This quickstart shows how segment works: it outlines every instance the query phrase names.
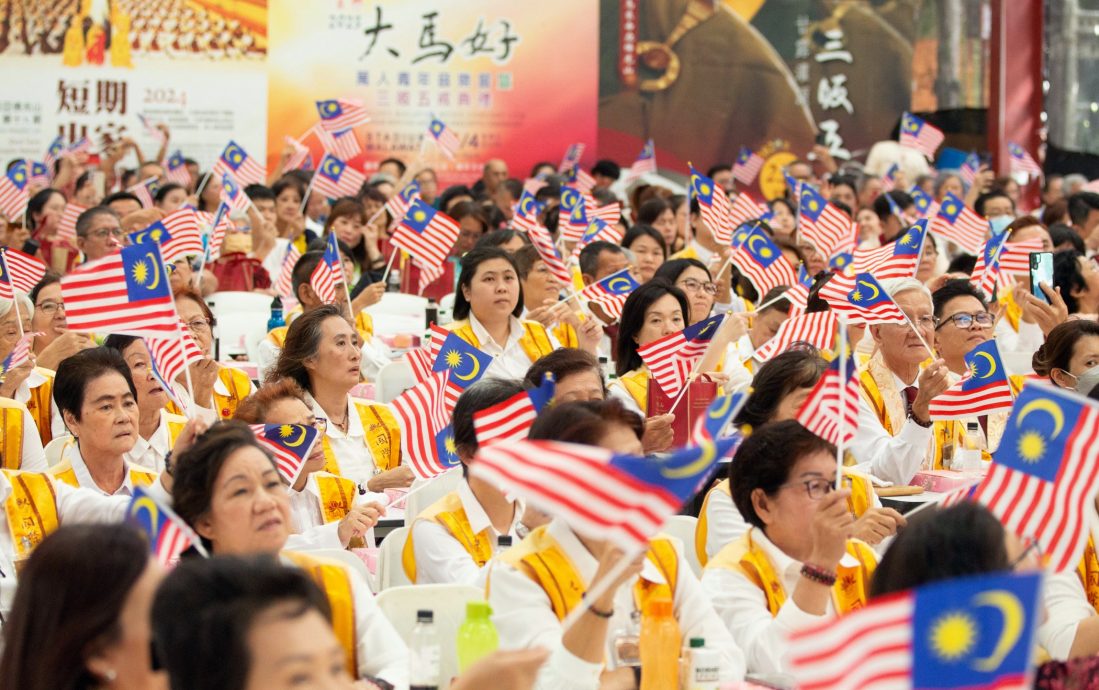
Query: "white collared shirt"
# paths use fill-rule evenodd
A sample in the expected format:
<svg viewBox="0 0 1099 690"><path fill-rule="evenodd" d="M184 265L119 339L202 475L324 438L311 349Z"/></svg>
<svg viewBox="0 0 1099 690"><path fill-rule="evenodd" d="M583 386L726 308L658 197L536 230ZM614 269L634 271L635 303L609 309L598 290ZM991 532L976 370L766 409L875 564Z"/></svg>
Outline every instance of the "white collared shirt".
<svg viewBox="0 0 1099 690"><path fill-rule="evenodd" d="M1059 574L1047 573L1042 590L1043 605L1046 615L1037 632L1039 645L1048 652L1052 659L1062 661L1067 660L1080 623L1099 614L1089 601L1077 570L1073 569ZM1099 545L1099 517L1096 513L1094 502L1089 501L1086 513L1092 539Z"/></svg>
<svg viewBox="0 0 1099 690"><path fill-rule="evenodd" d="M147 440L139 435L134 447L123 456L127 462L145 470L158 473L163 471L165 466L165 459L172 446L170 431L166 417L169 413L165 409L160 410L161 421L157 428Z"/></svg>
<svg viewBox="0 0 1099 690"><path fill-rule="evenodd" d="M561 623L553 611L549 598L539 584L509 565L496 561L486 570L489 583L487 590L502 649L544 647L551 650L551 656L540 672L534 688L540 690L596 690L603 664L585 662L567 650L562 643ZM681 553L682 546L675 540L679 563L673 610L684 640L702 636L708 646L719 651L721 658L720 676L722 682L741 680L745 667L743 655L715 613L702 588ZM598 568L598 562L568 527L561 520L552 520L547 529L570 560L585 583L590 583ZM635 605L634 579L620 586L614 597L614 615L609 622L607 645L611 647L616 631L626 628ZM665 582L659 570L646 558L640 577L652 582Z"/></svg>
<svg viewBox="0 0 1099 690"><path fill-rule="evenodd" d="M932 444L933 432L932 426L925 428L907 418L894 436L888 434L864 393L859 393L858 426L850 445L850 451L859 463L855 468L862 472L899 485L907 485L928 460L933 448ZM918 378L911 384L905 383L892 373L897 393L903 397L905 386L918 386Z"/></svg>
<svg viewBox="0 0 1099 690"><path fill-rule="evenodd" d="M475 584L482 570L458 541L444 526L428 520L416 520L411 528L416 566L417 584L445 583L464 584ZM500 534L495 528L467 482L463 479L456 491L473 533L478 534L487 529L490 541L494 548ZM514 511L511 525L507 533L516 542L520 541L516 529L523 512L522 505L513 502Z"/></svg>
<svg viewBox="0 0 1099 690"><path fill-rule="evenodd" d="M128 462L123 459L123 482L113 493L109 493L97 485L80 453L78 443L72 443L65 446L61 460L69 460L80 488L89 490L103 496L116 496L131 497L133 493L133 484L130 470L135 468ZM149 471L144 468L138 467L138 471ZM64 482L54 482L59 484Z"/></svg>
<svg viewBox="0 0 1099 690"><path fill-rule="evenodd" d="M708 559L713 559L720 550L740 537L750 526L736 507L730 494L725 491L715 487L708 492L706 504L706 525L707 529L705 551Z"/></svg>
<svg viewBox="0 0 1099 690"><path fill-rule="evenodd" d="M763 363L754 357L756 350L749 335L745 334L737 340L728 344L723 359L725 372L730 376L730 380L725 386L725 391L732 391L745 390L749 388L754 377L754 372L758 372L759 368Z"/></svg>
<svg viewBox="0 0 1099 690"><path fill-rule="evenodd" d="M346 434L337 427L330 414L323 409L310 394L306 392L306 398L315 415L327 419L326 434L333 453L339 466L341 476L347 477L358 484L364 484L375 474L376 464L365 437L365 430L352 396L347 396L347 421L348 429Z"/></svg>
<svg viewBox="0 0 1099 690"><path fill-rule="evenodd" d="M321 507L321 497L316 477L317 473L311 473L301 491L296 491L291 488L287 489L290 501L293 535L293 547L287 546L293 550L343 549L347 546L340 542L338 531L340 521L325 523ZM376 502L384 505L389 501L383 493L356 494L353 504ZM375 544L373 527L362 537L367 545Z"/></svg>
<svg viewBox="0 0 1099 690"><path fill-rule="evenodd" d="M794 601L792 596L800 578L802 563L791 558L779 549L758 529L753 529L751 535L754 542L759 545L772 565L788 597L776 616L772 616L768 608L766 595L762 590L740 573L726 568L707 565L701 580L703 590L746 658L748 673L787 673L788 669L786 657L787 637L790 632L825 618L802 611ZM846 567L858 566L858 562L846 552L840 563ZM835 611L830 596L825 616L833 615Z"/></svg>
<svg viewBox="0 0 1099 690"><path fill-rule="evenodd" d="M517 317L509 316L509 332L507 340L503 345L496 343L488 332L471 311L469 315L469 323L479 343L480 350L493 357L493 361L486 370L484 376L522 380L533 362L519 343L525 332L525 328ZM554 350L561 346L547 329L546 334Z"/></svg>

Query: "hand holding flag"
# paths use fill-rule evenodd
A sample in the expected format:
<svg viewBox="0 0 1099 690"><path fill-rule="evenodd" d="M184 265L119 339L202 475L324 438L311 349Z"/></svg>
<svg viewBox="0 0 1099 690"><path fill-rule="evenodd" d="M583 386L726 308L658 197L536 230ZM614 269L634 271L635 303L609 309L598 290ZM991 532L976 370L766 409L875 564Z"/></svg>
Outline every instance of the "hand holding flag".
<svg viewBox="0 0 1099 690"><path fill-rule="evenodd" d="M152 553L162 567L173 567L178 561L180 555L189 548L194 547L203 557L207 554L199 538L185 522L169 508L160 503L144 487L134 487L132 499L127 510L127 522L142 530L148 537Z"/></svg>

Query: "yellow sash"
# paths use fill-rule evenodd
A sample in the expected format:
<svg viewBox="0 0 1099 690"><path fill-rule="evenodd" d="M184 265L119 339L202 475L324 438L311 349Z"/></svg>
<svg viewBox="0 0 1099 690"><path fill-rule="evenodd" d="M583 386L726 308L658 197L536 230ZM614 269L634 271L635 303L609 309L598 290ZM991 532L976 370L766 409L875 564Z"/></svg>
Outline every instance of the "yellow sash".
<svg viewBox="0 0 1099 690"><path fill-rule="evenodd" d="M341 564L301 553L284 550L281 554L307 573L324 592L329 602L332 614L332 626L336 635L345 651L347 667L353 678L358 678L357 655L357 637L355 627L355 604L349 574Z"/></svg>
<svg viewBox="0 0 1099 690"><path fill-rule="evenodd" d="M54 478L61 481L75 488L80 488L79 482L71 463L71 459L65 458L62 462L50 468L47 473ZM157 473L131 467L127 469L128 471L132 487L151 485L158 477Z"/></svg>
<svg viewBox="0 0 1099 690"><path fill-rule="evenodd" d="M1099 562L1093 538L1089 536L1083 556L1078 566L1077 571L1089 602L1095 610L1099 613Z"/></svg>
<svg viewBox="0 0 1099 690"><path fill-rule="evenodd" d="M668 260L683 259L694 259L699 260L699 256L693 245L688 245L683 249L675 253L668 257Z"/></svg>
<svg viewBox="0 0 1099 690"><path fill-rule="evenodd" d="M562 347L571 348L579 348L579 343L577 333L571 324L563 322L559 322L552 330L554 336Z"/></svg>
<svg viewBox="0 0 1099 690"><path fill-rule="evenodd" d="M1004 308L1004 316L1014 331L1018 332L1021 319L1022 307L1015 302L1012 290L1006 290L998 297L998 301Z"/></svg>
<svg viewBox="0 0 1099 690"><path fill-rule="evenodd" d="M521 321L525 333L518 340L519 345L532 363L543 356L552 352L553 348L545 329L540 323L533 321ZM480 342L467 319L451 324L450 330L459 336L464 341L475 347L480 348Z"/></svg>
<svg viewBox="0 0 1099 690"><path fill-rule="evenodd" d="M754 528L750 528L741 538L725 547L712 559L707 567L719 567L740 573L765 593L768 609L772 616L776 616L787 598L784 587L765 552L751 537ZM873 551L866 543L850 538L847 542L847 553L858 560L858 565L850 567L840 565L837 570L837 580L832 589L832 598L836 611L842 614L865 606L870 578L877 565Z"/></svg>
<svg viewBox="0 0 1099 690"><path fill-rule="evenodd" d="M492 557L493 549L487 528L478 533L473 532L458 493L451 492L416 516L416 520L427 520L443 526L470 556L479 567L483 567ZM412 583L417 583L417 570L412 531L409 531L402 554L402 564L406 574Z"/></svg>
<svg viewBox="0 0 1099 690"><path fill-rule="evenodd" d="M267 337L268 340L277 347L281 349L285 341L288 328L288 326L280 326L282 327L277 327L268 332Z"/></svg>
<svg viewBox="0 0 1099 690"><path fill-rule="evenodd" d="M358 415L365 433L365 441L376 466L383 471L396 468L400 463L400 429L394 416L386 405L372 402L362 399L352 398L352 406ZM322 439L325 462L324 471L334 475L341 475L337 459L326 434Z"/></svg>
<svg viewBox="0 0 1099 690"><path fill-rule="evenodd" d="M228 391L228 395L222 395L215 390L213 394L214 405L220 419L228 419L232 418L239 403L251 393L251 381L247 374L237 368L228 366L219 366L218 378Z"/></svg>
<svg viewBox="0 0 1099 690"><path fill-rule="evenodd" d="M644 365L639 368L631 371L618 378L622 385L638 405L644 415L647 409L647 405L649 378L649 371Z"/></svg>
<svg viewBox="0 0 1099 690"><path fill-rule="evenodd" d="M708 491L701 507L696 525L695 544L696 552L700 565L705 566L708 560L706 545L708 538L708 519L707 515L709 502L714 493L720 491L731 497L731 488L728 478L720 482Z"/></svg>
<svg viewBox="0 0 1099 690"><path fill-rule="evenodd" d="M48 369L37 367L33 370L43 376L46 380L37 387L30 388L30 396L25 406L37 426L43 447L52 440L52 388L54 380L54 372Z"/></svg>
<svg viewBox="0 0 1099 690"><path fill-rule="evenodd" d="M59 522L56 500L56 496L52 482L46 474L4 471L12 487L12 492L5 502L5 509L17 561L28 557L33 549L48 535L58 528Z"/></svg>
<svg viewBox="0 0 1099 690"><path fill-rule="evenodd" d="M4 435L0 443L0 451L3 455L0 459L3 469L12 470L20 470L22 459L24 426L25 420L23 413L24 407L15 400L0 397L0 429Z"/></svg>
<svg viewBox="0 0 1099 690"><path fill-rule="evenodd" d="M311 475L316 482L320 496L320 504L323 520L326 524L341 520L346 516L353 506L358 489L354 481L343 477L322 472Z"/></svg>
<svg viewBox="0 0 1099 690"><path fill-rule="evenodd" d="M563 620L580 601L588 586L564 551L543 525L533 531L519 543L499 556L502 561L509 564L540 585L550 599L553 610L559 620ZM674 547L668 539L657 537L651 540L647 558L661 571L666 583L653 583L639 577L634 592L639 611L644 609L645 603L650 599L659 596L673 601L678 577L678 559ZM486 599L490 582L486 580Z"/></svg>

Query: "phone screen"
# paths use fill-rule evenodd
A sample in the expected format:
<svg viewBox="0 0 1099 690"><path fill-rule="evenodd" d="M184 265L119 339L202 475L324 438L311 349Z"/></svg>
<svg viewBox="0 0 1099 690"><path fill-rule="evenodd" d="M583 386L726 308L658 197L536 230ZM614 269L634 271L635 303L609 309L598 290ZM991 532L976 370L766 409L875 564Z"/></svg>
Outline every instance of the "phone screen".
<svg viewBox="0 0 1099 690"><path fill-rule="evenodd" d="M1032 252L1030 255L1030 269L1031 291L1034 296L1048 303L1050 301L1040 287L1039 283L1044 283L1052 289L1053 283L1053 254L1050 252Z"/></svg>

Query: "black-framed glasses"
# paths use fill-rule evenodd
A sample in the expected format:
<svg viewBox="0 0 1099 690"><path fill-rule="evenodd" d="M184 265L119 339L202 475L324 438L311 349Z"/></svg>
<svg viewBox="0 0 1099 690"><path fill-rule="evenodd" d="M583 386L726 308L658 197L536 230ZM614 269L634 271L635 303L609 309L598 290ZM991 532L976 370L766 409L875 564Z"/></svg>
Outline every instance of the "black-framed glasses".
<svg viewBox="0 0 1099 690"><path fill-rule="evenodd" d="M693 279L687 279L680 282L679 285L684 289L693 292L704 291L711 295L716 294L717 286L715 282L703 282Z"/></svg>
<svg viewBox="0 0 1099 690"><path fill-rule="evenodd" d="M803 485L810 500L818 500L835 490L835 486L834 482L824 478L814 478L807 480L791 482L779 486L778 489L791 488L795 488Z"/></svg>
<svg viewBox="0 0 1099 690"><path fill-rule="evenodd" d="M953 323L955 327L965 331L972 328L974 324L981 328L988 328L994 326L995 318L991 313L985 312L965 313L963 312L954 314L941 320L936 329L940 329L948 323Z"/></svg>

